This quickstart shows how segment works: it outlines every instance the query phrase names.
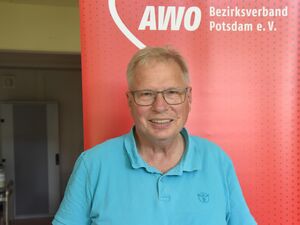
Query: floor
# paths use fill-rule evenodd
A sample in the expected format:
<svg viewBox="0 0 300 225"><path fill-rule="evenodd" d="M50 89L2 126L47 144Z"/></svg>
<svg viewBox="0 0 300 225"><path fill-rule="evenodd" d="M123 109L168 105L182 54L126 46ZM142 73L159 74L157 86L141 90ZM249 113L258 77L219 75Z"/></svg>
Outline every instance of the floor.
<svg viewBox="0 0 300 225"><path fill-rule="evenodd" d="M37 219L25 219L12 221L9 225L51 225L52 218L41 218Z"/></svg>

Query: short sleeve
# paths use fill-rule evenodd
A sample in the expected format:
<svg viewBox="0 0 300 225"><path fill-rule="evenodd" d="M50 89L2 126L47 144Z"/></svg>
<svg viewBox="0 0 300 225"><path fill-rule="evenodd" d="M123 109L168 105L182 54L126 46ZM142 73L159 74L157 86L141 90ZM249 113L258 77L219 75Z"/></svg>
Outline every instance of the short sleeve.
<svg viewBox="0 0 300 225"><path fill-rule="evenodd" d="M53 225L87 225L91 224L90 215L91 202L91 198L90 183L87 169L85 163L84 158L82 153L81 155L77 160L74 167L73 171L69 179L65 192L64 197L58 210L52 222Z"/></svg>
<svg viewBox="0 0 300 225"><path fill-rule="evenodd" d="M243 195L239 182L232 163L230 159L228 165L226 172L227 172L227 178L229 195L229 211L227 220L227 224L230 225L257 225L257 224L250 212Z"/></svg>

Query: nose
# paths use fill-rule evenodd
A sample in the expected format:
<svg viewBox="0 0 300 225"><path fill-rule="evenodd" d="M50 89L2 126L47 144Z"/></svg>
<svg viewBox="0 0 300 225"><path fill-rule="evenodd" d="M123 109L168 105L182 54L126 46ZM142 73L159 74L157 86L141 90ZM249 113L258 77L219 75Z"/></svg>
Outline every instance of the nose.
<svg viewBox="0 0 300 225"><path fill-rule="evenodd" d="M152 103L152 108L154 111L161 112L166 111L169 107L168 103L167 103L163 97L162 93L158 93L153 104Z"/></svg>

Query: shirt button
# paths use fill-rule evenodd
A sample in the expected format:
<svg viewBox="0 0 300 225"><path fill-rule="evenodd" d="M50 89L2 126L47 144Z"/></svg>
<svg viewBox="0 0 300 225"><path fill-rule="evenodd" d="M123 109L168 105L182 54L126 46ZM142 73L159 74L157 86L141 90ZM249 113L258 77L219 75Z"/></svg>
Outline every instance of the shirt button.
<svg viewBox="0 0 300 225"><path fill-rule="evenodd" d="M159 199L162 201L170 201L171 199L172 198L168 195L163 195L165 196L161 196Z"/></svg>
<svg viewBox="0 0 300 225"><path fill-rule="evenodd" d="M163 183L164 181L162 180L164 180L162 176L158 179L158 182Z"/></svg>

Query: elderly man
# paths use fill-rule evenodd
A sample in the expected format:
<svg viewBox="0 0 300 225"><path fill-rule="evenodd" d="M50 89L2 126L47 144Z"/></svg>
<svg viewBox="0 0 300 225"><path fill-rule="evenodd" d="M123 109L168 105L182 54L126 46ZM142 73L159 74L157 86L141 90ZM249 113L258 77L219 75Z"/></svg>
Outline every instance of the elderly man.
<svg viewBox="0 0 300 225"><path fill-rule="evenodd" d="M192 93L186 64L178 52L169 48L156 48L148 47L137 52L130 61L127 71L128 87L127 97L134 123L132 130L127 134L107 141L81 154L71 176L61 205L53 221L54 225L64 224L69 225L223 225L256 225L255 221L251 215L244 199L231 161L225 153L216 145L202 138L191 136L184 127L191 109Z"/></svg>

